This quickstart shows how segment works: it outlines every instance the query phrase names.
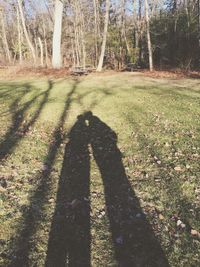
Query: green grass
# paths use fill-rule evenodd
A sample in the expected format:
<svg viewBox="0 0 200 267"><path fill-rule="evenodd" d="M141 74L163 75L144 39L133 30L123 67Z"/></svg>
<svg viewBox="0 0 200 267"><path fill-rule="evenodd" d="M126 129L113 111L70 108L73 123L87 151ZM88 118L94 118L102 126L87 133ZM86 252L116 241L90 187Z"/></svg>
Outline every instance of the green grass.
<svg viewBox="0 0 200 267"><path fill-rule="evenodd" d="M200 103L200 85L199 80L185 79L176 80L168 79L155 79L133 74L116 74L109 75L92 75L85 78L75 79L70 78L49 81L44 79L39 80L8 82L0 81L0 180L1 184L0 191L1 195L0 202L0 266L18 266L16 262L22 262L21 266L44 266L47 250L48 240L55 208L59 204L56 196L59 189L59 180L62 170L65 147L70 138L68 134L76 121L77 116L87 111L91 111L115 132L118 138L117 145L123 156L123 164L130 184L140 202L140 206L144 213L171 266L197 266L199 261L200 241L200 234L194 236L190 233L192 229L200 232L200 205ZM114 254L114 249L105 198L104 184L90 147L90 183L91 221L90 225L91 239L91 260L92 266L119 266ZM178 220L182 220L183 227L177 225ZM138 266L146 266L139 261Z"/></svg>

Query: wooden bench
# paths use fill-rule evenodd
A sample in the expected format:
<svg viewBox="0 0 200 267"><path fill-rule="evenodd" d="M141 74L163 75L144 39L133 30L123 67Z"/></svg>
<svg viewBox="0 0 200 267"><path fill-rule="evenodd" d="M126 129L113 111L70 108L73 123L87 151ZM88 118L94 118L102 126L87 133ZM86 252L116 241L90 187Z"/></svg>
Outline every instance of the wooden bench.
<svg viewBox="0 0 200 267"><path fill-rule="evenodd" d="M79 76L83 75L87 75L92 72L96 70L92 65L86 65L85 68L81 66L79 66L72 68L72 75L78 76L81 75Z"/></svg>
<svg viewBox="0 0 200 267"><path fill-rule="evenodd" d="M90 73L96 71L96 68L94 66L90 65L86 65L85 69L86 69L88 73Z"/></svg>
<svg viewBox="0 0 200 267"><path fill-rule="evenodd" d="M135 71L140 69L140 66L138 64L134 63L128 63L125 68L124 70L127 71L132 71L130 72Z"/></svg>
<svg viewBox="0 0 200 267"><path fill-rule="evenodd" d="M76 67L72 69L72 75L79 76L83 75L87 75L88 73L87 69L85 69L82 67Z"/></svg>

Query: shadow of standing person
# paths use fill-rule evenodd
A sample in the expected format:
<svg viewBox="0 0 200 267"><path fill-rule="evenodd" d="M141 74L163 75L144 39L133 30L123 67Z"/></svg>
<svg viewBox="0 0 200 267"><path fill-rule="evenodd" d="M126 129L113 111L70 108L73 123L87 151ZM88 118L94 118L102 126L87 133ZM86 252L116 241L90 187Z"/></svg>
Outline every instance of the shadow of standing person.
<svg viewBox="0 0 200 267"><path fill-rule="evenodd" d="M86 267L90 266L90 214L89 191L89 186L90 164L88 146L89 139L88 132L88 128L82 115L80 115L69 133L69 141L66 145L64 158L58 187L55 211L53 217L49 238L46 262L45 266L52 267L58 266L60 267L69 266Z"/></svg>
<svg viewBox="0 0 200 267"><path fill-rule="evenodd" d="M148 267L164 267L169 266L168 262L160 245L156 239L150 225L147 221L143 212L140 206L139 201L132 188L126 175L122 160L122 156L120 151L117 146L117 135L112 129L97 117L93 116L92 112L88 112L85 116L85 119L88 120L90 133L90 140L94 157L99 168L103 180L106 205L115 252L116 261L120 267Z"/></svg>

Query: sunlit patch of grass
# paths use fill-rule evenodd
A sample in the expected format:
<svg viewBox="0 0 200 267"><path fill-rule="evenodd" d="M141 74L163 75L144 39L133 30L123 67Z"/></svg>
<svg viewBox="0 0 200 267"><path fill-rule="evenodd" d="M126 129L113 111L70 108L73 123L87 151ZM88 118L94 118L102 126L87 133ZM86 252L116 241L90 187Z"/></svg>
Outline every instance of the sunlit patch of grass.
<svg viewBox="0 0 200 267"><path fill-rule="evenodd" d="M118 137L118 146L123 156L123 163L131 184L139 199L140 203L165 251L172 266L197 266L200 246L199 239L191 234L191 228L200 231L199 225L200 173L199 165L200 157L200 88L198 80L183 79L179 80L155 79L129 74L117 74L103 77L94 75L76 80L72 79L48 80L8 82L0 82L0 110L1 114L0 129L0 142L13 141L13 145L0 163L1 195L0 201L1 215L0 223L1 227L0 242L2 247L0 265L5 266L12 262L15 257L15 242L26 222L26 215L31 209L33 218L37 223L30 237L33 246L28 256L30 265L44 266L50 226L56 202L57 185L61 171L65 146L68 141L68 132L79 114L90 110L115 131ZM105 208L105 202L102 178L95 163L91 152L90 190L91 196L91 254L92 266L116 266L109 223L106 212L101 213ZM49 160L52 164L50 177L47 182L48 190L37 195L37 199L32 199L41 179L40 175L48 165ZM47 156L49 149L53 145L56 126L61 140L56 151L55 159L51 162ZM15 130L6 135L15 123L17 118L20 122L16 125ZM68 108L61 124L59 124L64 108ZM177 220L181 220L185 227L181 228L177 226ZM19 118L14 115L21 110L19 114ZM28 218L31 227L31 222Z"/></svg>

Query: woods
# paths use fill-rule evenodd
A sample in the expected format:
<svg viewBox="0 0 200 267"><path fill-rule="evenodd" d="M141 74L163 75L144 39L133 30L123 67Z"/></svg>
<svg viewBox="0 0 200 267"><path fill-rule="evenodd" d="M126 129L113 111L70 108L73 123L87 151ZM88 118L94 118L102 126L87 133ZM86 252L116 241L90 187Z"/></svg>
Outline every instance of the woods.
<svg viewBox="0 0 200 267"><path fill-rule="evenodd" d="M150 0L103 0L99 1L77 0L73 1L65 0L46 0L40 1L18 0L0 0L0 59L1 65L14 65L37 66L58 68L62 66L68 68L79 66L93 65L100 72L102 68L118 70L126 69L128 64L132 64L135 68L166 69L178 67L187 70L199 68L200 46L200 0L168 0L164 1Z"/></svg>

